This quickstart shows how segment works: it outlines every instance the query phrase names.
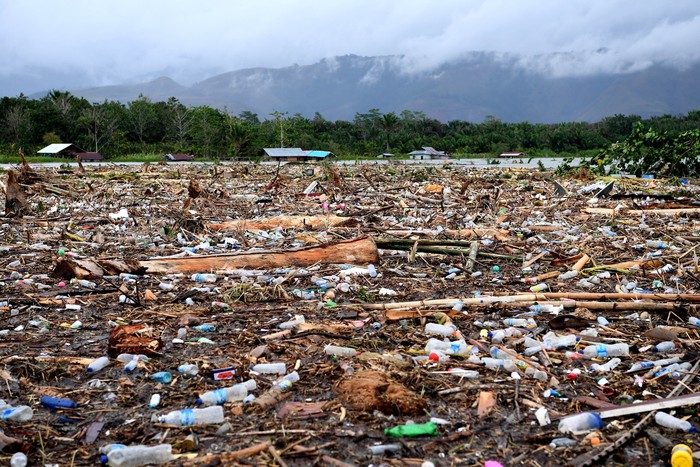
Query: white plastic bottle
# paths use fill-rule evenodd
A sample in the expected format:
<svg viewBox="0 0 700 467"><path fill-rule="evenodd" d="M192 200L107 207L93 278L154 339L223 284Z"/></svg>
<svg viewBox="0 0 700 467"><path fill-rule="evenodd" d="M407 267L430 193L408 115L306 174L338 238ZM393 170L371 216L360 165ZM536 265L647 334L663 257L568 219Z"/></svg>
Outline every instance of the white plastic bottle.
<svg viewBox="0 0 700 467"><path fill-rule="evenodd" d="M498 359L485 357L481 359L486 368L497 369L502 369L506 371L517 371L517 366L513 360Z"/></svg>
<svg viewBox="0 0 700 467"><path fill-rule="evenodd" d="M448 326L435 323L427 323L425 327L425 333L435 335L446 337L456 336L459 332L455 326Z"/></svg>
<svg viewBox="0 0 700 467"><path fill-rule="evenodd" d="M629 345L625 343L620 343L611 345L603 344L589 345L579 352L586 357L591 358L601 357L603 358L608 357L629 356Z"/></svg>
<svg viewBox="0 0 700 467"><path fill-rule="evenodd" d="M621 358L613 358L605 364L595 364L591 365L591 370L596 371L602 373L608 372L612 370L618 366L621 362Z"/></svg>
<svg viewBox="0 0 700 467"><path fill-rule="evenodd" d="M658 249L662 249L667 248L667 244L665 242L656 240L647 240L646 242L646 246L650 248Z"/></svg>
<svg viewBox="0 0 700 467"><path fill-rule="evenodd" d="M681 431L693 433L696 432L696 428L688 422L671 415L661 411L655 413L655 420L657 424L664 427Z"/></svg>
<svg viewBox="0 0 700 467"><path fill-rule="evenodd" d="M145 446L143 445L129 446L111 450L107 455L108 462L106 463L111 467L136 467L151 464L162 464L173 460L172 450L172 446L168 444L163 444L155 446Z"/></svg>
<svg viewBox="0 0 700 467"><path fill-rule="evenodd" d="M263 374L278 374L282 375L286 373L286 364L282 362L277 363L269 363L257 364L252 367L252 371Z"/></svg>
<svg viewBox="0 0 700 467"><path fill-rule="evenodd" d="M353 357L357 355L357 350L353 348L337 346L333 345L327 345L324 349L324 354L334 356L349 357Z"/></svg>
<svg viewBox="0 0 700 467"><path fill-rule="evenodd" d="M257 385L253 379L228 387L202 393L196 403L207 406L222 404L229 401L235 401L244 400L248 393L248 392L256 389Z"/></svg>
<svg viewBox="0 0 700 467"><path fill-rule="evenodd" d="M173 411L165 415L158 418L158 422L178 426L188 426L214 424L222 423L224 420L224 414L223 407L218 405L212 406L200 409L186 409Z"/></svg>
<svg viewBox="0 0 700 467"><path fill-rule="evenodd" d="M563 418L559 423L558 430L563 433L571 433L575 434L587 432L593 430L602 428L603 424L603 421L599 413L591 412L585 412Z"/></svg>
<svg viewBox="0 0 700 467"><path fill-rule="evenodd" d="M94 373L99 371L108 366L110 362L108 357L106 355L95 360L88 365L87 370L89 372Z"/></svg>
<svg viewBox="0 0 700 467"><path fill-rule="evenodd" d="M192 274L190 279L194 282L207 283L215 283L217 280L217 275L215 274Z"/></svg>
<svg viewBox="0 0 700 467"><path fill-rule="evenodd" d="M198 374L199 372L199 367L195 364L184 364L179 366L178 367L178 372L186 376L194 376Z"/></svg>
<svg viewBox="0 0 700 467"><path fill-rule="evenodd" d="M675 343L671 341L664 341L657 344L657 345L653 347L653 351L659 353L667 353L673 351L675 348Z"/></svg>
<svg viewBox="0 0 700 467"><path fill-rule="evenodd" d="M700 326L700 318L696 317L689 317L688 322L690 324L696 326Z"/></svg>

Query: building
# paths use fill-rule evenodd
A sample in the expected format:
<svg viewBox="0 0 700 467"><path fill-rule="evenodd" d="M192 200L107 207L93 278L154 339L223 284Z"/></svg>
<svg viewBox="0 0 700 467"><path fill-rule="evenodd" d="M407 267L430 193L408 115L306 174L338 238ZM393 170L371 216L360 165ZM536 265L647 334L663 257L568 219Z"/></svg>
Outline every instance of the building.
<svg viewBox="0 0 700 467"><path fill-rule="evenodd" d="M449 154L444 151L438 151L431 147L424 147L419 150L413 151L408 154L411 159L418 160L427 160L434 159L449 158Z"/></svg>
<svg viewBox="0 0 700 467"><path fill-rule="evenodd" d="M169 153L164 156L165 159L169 161L190 161L194 160L194 156L190 154L184 154L180 153L176 154L171 154Z"/></svg>
<svg viewBox="0 0 700 467"><path fill-rule="evenodd" d="M377 154L377 158L391 158L395 156L395 154L391 153L383 153L378 155Z"/></svg>
<svg viewBox="0 0 700 467"><path fill-rule="evenodd" d="M78 158L82 161L98 161L103 159L103 156L97 152L87 152L72 143L53 143L36 152L38 154L53 157L69 158L74 159Z"/></svg>
<svg viewBox="0 0 700 467"><path fill-rule="evenodd" d="M505 157L509 158L518 157L526 157L526 153L522 152L504 152L500 154L499 157Z"/></svg>
<svg viewBox="0 0 700 467"><path fill-rule="evenodd" d="M312 150L303 150L300 148L264 148L265 156L266 156L273 160L293 162L294 161L302 162L323 160L327 157L332 156L334 154L328 151Z"/></svg>

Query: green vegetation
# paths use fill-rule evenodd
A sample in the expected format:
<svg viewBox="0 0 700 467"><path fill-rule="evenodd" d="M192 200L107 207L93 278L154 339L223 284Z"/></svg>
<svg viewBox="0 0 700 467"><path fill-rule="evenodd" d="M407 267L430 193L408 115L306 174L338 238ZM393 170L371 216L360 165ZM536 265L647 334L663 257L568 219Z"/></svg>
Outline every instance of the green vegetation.
<svg viewBox="0 0 700 467"><path fill-rule="evenodd" d="M650 170L665 169L666 165L644 165L661 156L669 160L669 173L682 173L681 167L686 167L683 143L673 144L662 154L652 140L657 137L666 142L693 137L691 131L700 129L700 110L677 116L665 115L644 120L638 116L614 115L595 123L575 122L553 124L521 123L504 123L492 115L480 123L456 120L445 123L428 117L423 113L409 110L383 113L378 109L356 114L352 121L328 121L318 112L312 118L276 111L262 119L248 110L236 115L206 106L187 107L174 98L161 102L154 102L144 96L126 104L112 101L94 103L61 91L52 91L40 99L30 99L25 96L0 98L0 162L17 162L20 148L27 156L35 155L37 150L50 143L71 142L88 151L98 151L110 161L160 161L165 153L190 153L199 160L258 159L264 147L297 147L332 151L338 159L354 160L371 159L384 152L394 153L397 160L406 159L409 152L427 146L446 151L458 158L483 158L495 161L499 153L507 151L524 151L529 159L543 157L586 157L594 160L602 153L607 165L618 157L629 162L619 166L624 170ZM632 156L637 147L623 142L638 128L656 132L642 143L648 148ZM642 132L633 137L642 138Z"/></svg>

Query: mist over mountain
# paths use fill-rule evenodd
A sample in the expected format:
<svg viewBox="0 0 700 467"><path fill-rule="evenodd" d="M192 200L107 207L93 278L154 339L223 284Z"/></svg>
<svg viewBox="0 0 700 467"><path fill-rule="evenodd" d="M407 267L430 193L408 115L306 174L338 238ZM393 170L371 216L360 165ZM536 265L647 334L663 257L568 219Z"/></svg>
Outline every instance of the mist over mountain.
<svg viewBox="0 0 700 467"><path fill-rule="evenodd" d="M273 110L312 117L316 111L329 120L352 120L356 113L376 108L383 112L420 111L441 121L462 120L480 122L490 115L507 122L529 121L535 123L582 121L593 122L614 114L639 115L643 117L664 114L679 114L700 108L700 64L694 64L683 69L654 65L642 70L618 74L573 75L552 77L542 72L530 71L515 59L488 53L473 53L460 60L431 69L424 69L414 62L412 67L400 56L364 57L349 55L325 59L310 65L275 68L250 68L220 74L189 86L183 86L166 77L145 83L76 89L70 91L93 102L115 100L126 103L143 94L155 102L175 97L186 105L205 105L228 110L232 115L251 110L264 120ZM43 97L44 93L32 96Z"/></svg>

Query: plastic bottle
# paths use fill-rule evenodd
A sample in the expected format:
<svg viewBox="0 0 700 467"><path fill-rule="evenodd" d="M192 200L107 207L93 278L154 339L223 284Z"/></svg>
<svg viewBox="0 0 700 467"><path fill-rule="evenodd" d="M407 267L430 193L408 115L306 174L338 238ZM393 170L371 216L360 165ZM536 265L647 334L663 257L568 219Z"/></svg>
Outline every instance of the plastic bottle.
<svg viewBox="0 0 700 467"><path fill-rule="evenodd" d="M618 358L614 358L604 364L595 364L591 365L591 370L603 373L611 371L615 368L621 363L621 359Z"/></svg>
<svg viewBox="0 0 700 467"><path fill-rule="evenodd" d="M653 351L659 353L667 353L673 351L675 348L675 343L671 341L664 341L657 344L657 345L653 347Z"/></svg>
<svg viewBox="0 0 700 467"><path fill-rule="evenodd" d="M28 462L27 456L22 452L17 452L12 455L11 460L10 466L13 467L26 467Z"/></svg>
<svg viewBox="0 0 700 467"><path fill-rule="evenodd" d="M506 371L516 371L517 367L516 363L512 360L500 359L486 357L481 359L486 368L495 369L502 369Z"/></svg>
<svg viewBox="0 0 700 467"><path fill-rule="evenodd" d="M197 404L207 406L222 404L229 401L235 401L244 400L248 393L248 392L256 389L257 385L253 379L228 387L202 393L197 400Z"/></svg>
<svg viewBox="0 0 700 467"><path fill-rule="evenodd" d="M513 360L514 357L510 354L504 351L497 347L494 346L489 349L489 355L495 359Z"/></svg>
<svg viewBox="0 0 700 467"><path fill-rule="evenodd" d="M97 372L108 366L110 362L108 357L104 356L95 360L88 365L87 370L88 372L93 373Z"/></svg>
<svg viewBox="0 0 700 467"><path fill-rule="evenodd" d="M178 367L178 372L184 375L189 376L194 376L198 374L199 372L199 367L195 364L183 364Z"/></svg>
<svg viewBox="0 0 700 467"><path fill-rule="evenodd" d="M558 426L558 430L563 433L571 433L576 434L586 432L597 429L601 429L603 425L603 421L599 413L593 412L585 412L562 418Z"/></svg>
<svg viewBox="0 0 700 467"><path fill-rule="evenodd" d="M572 270L564 273L561 273L558 277L559 280L566 280L574 278L578 276L579 272L578 270Z"/></svg>
<svg viewBox="0 0 700 467"><path fill-rule="evenodd" d="M464 339L457 341L444 341L431 337L425 347L425 351L428 353L435 351L444 353L450 355L461 355L476 354L480 351L477 346L467 345Z"/></svg>
<svg viewBox="0 0 700 467"><path fill-rule="evenodd" d="M385 444L381 445L372 446L368 447L368 452L372 455L383 455L388 452L396 452L401 449L401 445L397 444Z"/></svg>
<svg viewBox="0 0 700 467"><path fill-rule="evenodd" d="M8 404L4 400L0 400L0 418L5 420L9 420L19 422L25 422L31 420L33 416L33 410L31 407L24 405L14 407Z"/></svg>
<svg viewBox="0 0 700 467"><path fill-rule="evenodd" d="M134 358L133 358L125 364L123 370L126 372L130 372L136 369L140 360L138 356L134 356Z"/></svg>
<svg viewBox="0 0 700 467"><path fill-rule="evenodd" d="M192 275L191 276L191 280L195 282L205 283L215 283L217 280L217 275L215 274L194 274Z"/></svg>
<svg viewBox="0 0 700 467"><path fill-rule="evenodd" d="M655 413L655 420L657 424L664 427L681 431L693 433L697 431L695 427L687 421L683 420L671 415L660 411Z"/></svg>
<svg viewBox="0 0 700 467"><path fill-rule="evenodd" d="M695 326L700 326L700 318L696 317L689 317L688 319L688 323Z"/></svg>
<svg viewBox="0 0 700 467"><path fill-rule="evenodd" d="M602 326L609 326L610 324L608 320L603 316L598 316L597 319L598 324L599 324Z"/></svg>
<svg viewBox="0 0 700 467"><path fill-rule="evenodd" d="M424 330L426 334L439 335L445 337L455 336L459 333L455 326L448 326L435 323L427 323Z"/></svg>
<svg viewBox="0 0 700 467"><path fill-rule="evenodd" d="M570 438L555 438L550 442L549 447L553 448L564 447L569 447L577 445L579 443L575 440Z"/></svg>
<svg viewBox="0 0 700 467"><path fill-rule="evenodd" d="M111 467L135 467L152 464L162 464L173 460L172 450L172 446L168 444L162 444L155 446L147 446L141 445L131 446L127 446L117 449L112 449L107 455L107 464Z"/></svg>
<svg viewBox="0 0 700 467"><path fill-rule="evenodd" d="M269 363L257 364L252 367L252 371L263 374L279 374L281 375L286 373L286 364L282 362L277 363Z"/></svg>
<svg viewBox="0 0 700 467"><path fill-rule="evenodd" d="M97 283L86 280L75 280L76 281L74 282L82 287L93 289L97 287Z"/></svg>
<svg viewBox="0 0 700 467"><path fill-rule="evenodd" d="M52 409L57 408L74 408L78 406L78 404L70 399L50 397L51 396L41 396L41 405L48 408Z"/></svg>
<svg viewBox="0 0 700 467"><path fill-rule="evenodd" d="M224 419L224 414L223 407L217 405L212 406L200 409L186 409L173 411L165 415L158 418L159 422L171 425L180 426L187 426L213 424L223 423Z"/></svg>
<svg viewBox="0 0 700 467"><path fill-rule="evenodd" d="M174 284L168 283L164 283L162 282L158 284L160 289L165 291L169 291L174 289Z"/></svg>
<svg viewBox="0 0 700 467"><path fill-rule="evenodd" d="M557 350L563 348L574 346L580 339L580 337L573 334L567 334L569 335L558 336L554 335L554 336L545 335L543 339L544 344L548 350Z"/></svg>
<svg viewBox="0 0 700 467"><path fill-rule="evenodd" d="M541 292L545 291L549 289L548 285L545 283L540 283L529 288L530 292L535 293Z"/></svg>
<svg viewBox="0 0 700 467"><path fill-rule="evenodd" d="M286 322L279 324L278 327L280 329L290 329L295 327L299 325L300 324L305 323L305 319L304 315L295 315L294 318Z"/></svg>
<svg viewBox="0 0 700 467"><path fill-rule="evenodd" d="M288 374L283 377L279 380L273 383L272 390L286 391L290 389L295 383L299 381L300 378L298 373L295 371Z"/></svg>
<svg viewBox="0 0 700 467"><path fill-rule="evenodd" d="M502 320L502 323L506 326L511 327L528 327L537 326L535 321L530 318L526 319L520 318L507 318Z"/></svg>
<svg viewBox="0 0 700 467"><path fill-rule="evenodd" d="M538 313L549 313L553 314L561 312L564 308L563 305L558 305L545 304L543 305L537 304L531 305L528 309L533 312Z"/></svg>
<svg viewBox="0 0 700 467"><path fill-rule="evenodd" d="M353 348L337 346L333 345L327 345L324 349L325 354L328 355L334 356L353 357L357 355L357 350Z"/></svg>
<svg viewBox="0 0 700 467"><path fill-rule="evenodd" d="M606 357L629 356L629 345L625 343L619 343L610 345L604 344L589 345L579 352L586 357L590 358L601 357Z"/></svg>
<svg viewBox="0 0 700 467"><path fill-rule="evenodd" d="M690 447L684 444L678 444L673 447L671 454L671 467L693 467L693 455L692 451Z"/></svg>
<svg viewBox="0 0 700 467"><path fill-rule="evenodd" d="M160 404L161 398L160 394L158 394L156 393L151 396L149 403L149 407L151 408L155 408Z"/></svg>
<svg viewBox="0 0 700 467"><path fill-rule="evenodd" d="M650 248L659 249L663 249L668 247L668 246L665 242L656 240L647 240L646 242L646 246Z"/></svg>
<svg viewBox="0 0 700 467"><path fill-rule="evenodd" d="M156 381L161 383L168 384L172 382L172 376L170 372L166 371L161 371L163 372L158 372L151 375L150 374L150 378Z"/></svg>
<svg viewBox="0 0 700 467"><path fill-rule="evenodd" d="M394 437L408 437L428 435L437 435L437 424L434 422L428 422L423 424L409 424L396 426L390 429L385 429L384 433Z"/></svg>

